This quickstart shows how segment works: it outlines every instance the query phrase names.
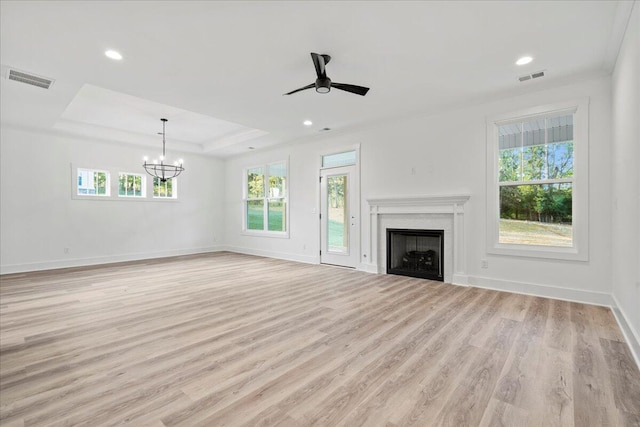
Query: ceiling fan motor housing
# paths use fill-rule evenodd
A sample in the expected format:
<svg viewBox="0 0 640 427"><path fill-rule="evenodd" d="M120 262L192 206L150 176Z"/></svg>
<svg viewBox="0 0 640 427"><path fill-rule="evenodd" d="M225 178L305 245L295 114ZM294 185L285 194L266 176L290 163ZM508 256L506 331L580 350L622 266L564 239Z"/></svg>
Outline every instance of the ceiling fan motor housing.
<svg viewBox="0 0 640 427"><path fill-rule="evenodd" d="M328 93L330 92L331 84L331 79L327 77L323 78L317 78L315 83L316 91L319 93Z"/></svg>

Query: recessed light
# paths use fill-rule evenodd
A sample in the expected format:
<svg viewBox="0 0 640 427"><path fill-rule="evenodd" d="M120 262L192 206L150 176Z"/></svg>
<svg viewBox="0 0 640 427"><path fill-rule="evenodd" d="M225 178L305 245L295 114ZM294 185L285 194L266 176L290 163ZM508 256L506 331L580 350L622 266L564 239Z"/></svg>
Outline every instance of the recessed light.
<svg viewBox="0 0 640 427"><path fill-rule="evenodd" d="M306 126L311 126L313 124L312 121L308 120L306 120L302 123Z"/></svg>
<svg viewBox="0 0 640 427"><path fill-rule="evenodd" d="M520 58L516 61L516 65L525 65L531 62L532 62L533 58L529 56L525 56Z"/></svg>
<svg viewBox="0 0 640 427"><path fill-rule="evenodd" d="M112 50L107 50L106 52L105 50L105 55L110 58L116 60L122 60L123 57L122 56L119 52Z"/></svg>

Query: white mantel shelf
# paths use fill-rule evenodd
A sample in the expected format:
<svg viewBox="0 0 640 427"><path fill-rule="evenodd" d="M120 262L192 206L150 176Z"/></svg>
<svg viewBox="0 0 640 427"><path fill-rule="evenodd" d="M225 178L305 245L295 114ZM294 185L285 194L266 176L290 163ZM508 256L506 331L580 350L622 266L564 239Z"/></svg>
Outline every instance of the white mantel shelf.
<svg viewBox="0 0 640 427"><path fill-rule="evenodd" d="M467 284L467 278L464 259L466 255L464 236L464 207L470 196L466 194L453 194L447 195L401 196L375 197L367 199L370 213L370 244L369 253L371 257L370 264L362 266L365 270L381 274L387 273L380 270L381 266L380 259L381 255L378 247L379 243L379 236L383 231L379 230L380 217L390 215L432 214L437 215L450 215L452 222L452 238L450 242L453 246L453 265L451 277L445 277L445 281L463 285Z"/></svg>
<svg viewBox="0 0 640 427"><path fill-rule="evenodd" d="M462 205L471 197L468 195L435 195L431 196L407 196L401 197L397 196L391 197L370 198L366 200L371 208L380 207L395 207L408 206L412 207L431 206L448 206L452 207L456 205Z"/></svg>

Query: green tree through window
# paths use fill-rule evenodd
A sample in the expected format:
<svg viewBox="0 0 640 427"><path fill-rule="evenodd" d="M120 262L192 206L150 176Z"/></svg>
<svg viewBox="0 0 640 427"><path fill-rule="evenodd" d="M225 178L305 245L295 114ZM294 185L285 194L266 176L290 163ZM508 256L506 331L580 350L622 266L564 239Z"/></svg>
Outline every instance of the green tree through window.
<svg viewBox="0 0 640 427"><path fill-rule="evenodd" d="M177 198L177 194L176 190L177 184L177 178L167 179L166 181L162 182L160 178L154 177L153 180L154 191L153 196L155 198Z"/></svg>
<svg viewBox="0 0 640 427"><path fill-rule="evenodd" d="M144 190L145 178L142 174L120 173L119 175L118 196L123 197L145 197Z"/></svg>

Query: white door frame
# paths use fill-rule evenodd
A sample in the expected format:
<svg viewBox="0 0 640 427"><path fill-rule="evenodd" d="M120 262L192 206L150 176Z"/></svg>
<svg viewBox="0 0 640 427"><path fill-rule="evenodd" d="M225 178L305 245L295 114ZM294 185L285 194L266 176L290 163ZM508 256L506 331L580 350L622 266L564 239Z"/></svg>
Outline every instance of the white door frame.
<svg viewBox="0 0 640 427"><path fill-rule="evenodd" d="M351 151L355 151L356 155L356 160L355 165L347 165L354 168L351 178L352 206L350 206L350 216L354 218L355 224L350 227L350 251L352 251L354 256L352 265L345 265L343 266L357 268L360 263L361 257L361 218L360 169L360 145L359 144L334 150L324 153L320 156L320 167L318 173L318 204L320 213L318 227L319 238L318 242L319 246L319 262L323 264L322 249L322 221L326 218L321 218L322 210L322 184L320 183L322 174L324 172L339 168L344 166L334 167L322 167L322 156L347 152ZM331 265L343 265L332 262Z"/></svg>

